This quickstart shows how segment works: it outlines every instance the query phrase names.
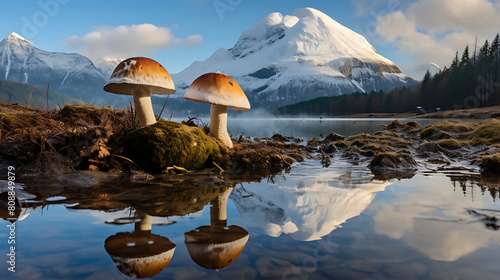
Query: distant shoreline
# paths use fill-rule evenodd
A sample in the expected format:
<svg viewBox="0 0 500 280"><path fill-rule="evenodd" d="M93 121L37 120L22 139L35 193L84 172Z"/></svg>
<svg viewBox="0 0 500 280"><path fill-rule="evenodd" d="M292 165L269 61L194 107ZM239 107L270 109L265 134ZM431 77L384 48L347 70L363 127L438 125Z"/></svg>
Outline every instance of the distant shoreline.
<svg viewBox="0 0 500 280"><path fill-rule="evenodd" d="M426 118L447 119L451 118L466 119L484 119L500 117L500 105L492 106L479 108L467 109L454 110L442 111L425 114L414 116L412 112L401 113L397 114L389 113L368 113L356 114L350 115L338 116L338 118L393 118L397 119L402 118Z"/></svg>

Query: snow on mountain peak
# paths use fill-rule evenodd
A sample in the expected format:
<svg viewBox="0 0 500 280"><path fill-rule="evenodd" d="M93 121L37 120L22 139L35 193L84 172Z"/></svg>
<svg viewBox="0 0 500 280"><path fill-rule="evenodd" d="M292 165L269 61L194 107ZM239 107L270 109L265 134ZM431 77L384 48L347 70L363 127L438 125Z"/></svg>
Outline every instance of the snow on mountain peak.
<svg viewBox="0 0 500 280"><path fill-rule="evenodd" d="M219 49L205 61L198 61L179 73L172 76L181 94L195 78L205 73L218 70L236 79L248 94L252 102L265 106L284 105L321 96L385 89L391 89L398 86L409 85L415 81L402 73L394 63L378 54L370 43L361 35L335 21L323 12L310 8L296 9L291 15L284 16L280 13L272 13L260 20L244 31L234 46L229 49Z"/></svg>
<svg viewBox="0 0 500 280"><path fill-rule="evenodd" d="M7 35L6 39L13 39L22 40L27 42L29 41L20 35L14 32L13 32L8 36Z"/></svg>

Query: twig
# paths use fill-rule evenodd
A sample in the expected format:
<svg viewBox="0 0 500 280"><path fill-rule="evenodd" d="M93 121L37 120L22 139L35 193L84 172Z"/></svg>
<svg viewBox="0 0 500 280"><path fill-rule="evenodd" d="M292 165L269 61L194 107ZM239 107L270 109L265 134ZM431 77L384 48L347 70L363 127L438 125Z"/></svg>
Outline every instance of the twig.
<svg viewBox="0 0 500 280"><path fill-rule="evenodd" d="M222 173L226 171L223 169L213 161L213 164L219 169L220 173Z"/></svg>
<svg viewBox="0 0 500 280"><path fill-rule="evenodd" d="M130 159L126 158L126 157L114 154L110 154L110 156L112 156L116 157L121 158L130 162L136 166L140 168L140 166L139 166L134 162Z"/></svg>
<svg viewBox="0 0 500 280"><path fill-rule="evenodd" d="M167 97L161 110L160 113L157 118L156 120L157 122L160 118L166 105L170 95L167 95Z"/></svg>

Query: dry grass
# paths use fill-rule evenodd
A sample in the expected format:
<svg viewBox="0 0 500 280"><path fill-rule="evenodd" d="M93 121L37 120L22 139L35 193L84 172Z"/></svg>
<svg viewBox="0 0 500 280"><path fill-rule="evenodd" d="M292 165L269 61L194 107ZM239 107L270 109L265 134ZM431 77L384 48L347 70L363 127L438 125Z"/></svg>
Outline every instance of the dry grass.
<svg viewBox="0 0 500 280"><path fill-rule="evenodd" d="M128 111L108 108L100 108L93 105L66 105L61 111L44 111L16 105L0 104L0 128L2 135L0 142L0 157L13 159L22 164L30 163L38 156L45 152L60 154L67 158L74 169L109 170L109 164L105 164L115 148L109 143L116 143L116 139L128 131L136 128L138 124L132 109Z"/></svg>
<svg viewBox="0 0 500 280"><path fill-rule="evenodd" d="M423 139L428 138L436 134L441 132L456 133L465 133L473 131L479 125L474 123L463 122L452 120L442 122L426 126L420 134Z"/></svg>
<svg viewBox="0 0 500 280"><path fill-rule="evenodd" d="M488 144L500 143L500 119L489 119L479 124L476 129L466 134L469 139L471 139L470 143L473 145Z"/></svg>

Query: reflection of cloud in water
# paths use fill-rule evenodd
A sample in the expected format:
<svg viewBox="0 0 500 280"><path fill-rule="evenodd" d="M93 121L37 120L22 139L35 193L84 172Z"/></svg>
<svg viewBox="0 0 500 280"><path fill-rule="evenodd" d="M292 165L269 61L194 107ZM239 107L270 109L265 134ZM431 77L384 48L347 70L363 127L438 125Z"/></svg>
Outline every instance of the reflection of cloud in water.
<svg viewBox="0 0 500 280"><path fill-rule="evenodd" d="M473 201L469 198L464 198L461 192L452 192L451 189L443 186L451 186L447 178L443 176L434 176L430 178L417 177L412 180L412 185L418 185L418 192L407 193L404 188L399 189L393 203L386 203L377 206L378 210L374 217L375 222L375 232L396 239L400 239L410 246L421 252L432 260L445 261L455 261L489 245L500 242L500 237L498 232L486 229L483 223L478 222L477 217L473 217L467 212L467 208L474 209L480 209L487 208L489 197L485 196L480 196Z"/></svg>
<svg viewBox="0 0 500 280"><path fill-rule="evenodd" d="M304 241L317 240L333 231L348 219L358 216L367 208L375 196L376 192L384 190L390 183L377 181L371 182L369 176L358 177L347 175L339 176L339 173L327 172L323 169L314 176L289 176L286 181L275 184L247 184L242 188L236 188L231 196L239 212L247 221L249 225L263 228L268 235L277 237L283 234L290 234L294 239ZM317 170L311 170L313 174Z"/></svg>

